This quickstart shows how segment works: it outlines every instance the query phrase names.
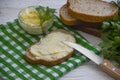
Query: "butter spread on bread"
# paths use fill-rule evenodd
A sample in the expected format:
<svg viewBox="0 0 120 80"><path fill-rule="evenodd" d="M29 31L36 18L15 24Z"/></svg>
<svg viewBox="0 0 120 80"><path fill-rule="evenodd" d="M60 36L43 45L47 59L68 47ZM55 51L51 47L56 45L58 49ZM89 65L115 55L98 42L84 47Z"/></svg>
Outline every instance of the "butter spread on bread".
<svg viewBox="0 0 120 80"><path fill-rule="evenodd" d="M69 41L74 42L75 41L73 37L70 35L64 33L58 32L54 32L50 34L45 37L46 38L41 39L40 44L41 45L36 45L32 46L30 50L31 54L35 56L36 57L40 57L42 54L45 58L45 56L56 55L57 58L58 53L59 54L61 54L61 56L61 57L65 55L71 51L73 49L68 46L62 43L62 41ZM64 54L62 54L63 51ZM58 57L60 57L60 55L59 55Z"/></svg>
<svg viewBox="0 0 120 80"><path fill-rule="evenodd" d="M48 34L37 43L33 45L29 48L27 49L30 49L26 51L26 56L28 61L32 63L36 62L35 63L37 62L35 61L39 61L37 63L43 64L48 65L52 65L50 64L49 63L49 62L53 62L53 66L54 65L59 63L62 62L67 59L71 56L74 50L74 49L68 46L63 43L62 42L62 41L66 41L75 42L75 40L74 36L70 33L68 31L59 29L59 30L52 31L52 32ZM30 54L33 58L34 56L34 61L31 62L30 57L28 54ZM42 63L40 61L40 60L43 60L41 61L45 63ZM69 57L67 57L68 55ZM55 61L55 64L54 63Z"/></svg>

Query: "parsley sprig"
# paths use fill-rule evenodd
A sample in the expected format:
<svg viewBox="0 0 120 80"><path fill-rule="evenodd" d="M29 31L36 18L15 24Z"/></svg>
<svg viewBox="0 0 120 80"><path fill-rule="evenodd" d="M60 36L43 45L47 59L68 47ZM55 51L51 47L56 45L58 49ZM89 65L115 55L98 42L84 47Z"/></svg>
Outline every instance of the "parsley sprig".
<svg viewBox="0 0 120 80"><path fill-rule="evenodd" d="M102 53L104 57L105 58L115 61L120 65L120 12L118 15L114 17L103 22L102 28L102 32L101 39L104 40L100 43L100 47L102 48ZM120 11L120 2L112 2L119 7L119 13Z"/></svg>
<svg viewBox="0 0 120 80"><path fill-rule="evenodd" d="M41 27L44 23L44 22L49 20L53 18L54 18L55 14L54 16L55 10L56 9L52 9L48 7L38 6L36 9L36 10L38 13L38 14L40 21L40 23Z"/></svg>

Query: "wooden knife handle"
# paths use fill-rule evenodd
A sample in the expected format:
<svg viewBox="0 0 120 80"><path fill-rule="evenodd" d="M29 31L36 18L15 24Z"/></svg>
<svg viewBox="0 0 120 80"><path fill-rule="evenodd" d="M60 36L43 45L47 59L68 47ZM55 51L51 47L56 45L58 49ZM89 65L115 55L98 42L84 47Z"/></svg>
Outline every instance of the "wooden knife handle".
<svg viewBox="0 0 120 80"><path fill-rule="evenodd" d="M119 69L112 64L109 60L105 59L106 60L102 60L104 61L99 65L101 69L112 77L117 80L120 80L120 69Z"/></svg>

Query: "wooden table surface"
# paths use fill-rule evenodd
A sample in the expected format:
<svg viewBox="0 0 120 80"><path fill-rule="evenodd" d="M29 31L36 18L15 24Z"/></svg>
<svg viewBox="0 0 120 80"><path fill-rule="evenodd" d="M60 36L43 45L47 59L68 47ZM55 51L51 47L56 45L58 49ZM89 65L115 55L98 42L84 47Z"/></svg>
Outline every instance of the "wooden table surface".
<svg viewBox="0 0 120 80"><path fill-rule="evenodd" d="M0 0L0 24L5 24L7 22L11 22L15 19L16 19L20 10L25 7L35 5L48 6L52 8L55 8L57 12L56 14L59 16L59 9L62 5L66 3L66 0ZM67 73L58 79L59 80L115 80L112 78L102 71L101 71L97 65L91 61L90 61L88 62L87 62L79 66L75 69ZM99 47L96 45L98 45L101 40L99 40L101 39L94 36L84 33L79 31L80 33L94 45L97 47ZM2 80L1 77L0 80Z"/></svg>

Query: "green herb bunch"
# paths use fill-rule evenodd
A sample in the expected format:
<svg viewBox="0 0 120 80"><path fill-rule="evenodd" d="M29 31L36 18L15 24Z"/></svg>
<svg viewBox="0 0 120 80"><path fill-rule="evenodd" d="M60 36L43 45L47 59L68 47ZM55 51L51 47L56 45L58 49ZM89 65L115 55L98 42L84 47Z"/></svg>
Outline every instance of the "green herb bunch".
<svg viewBox="0 0 120 80"><path fill-rule="evenodd" d="M116 1L118 2L113 1L111 2L115 5L119 8L119 13L118 13L120 16L120 1L118 0Z"/></svg>
<svg viewBox="0 0 120 80"><path fill-rule="evenodd" d="M102 28L102 32L101 39L104 40L100 43L100 47L102 48L102 53L104 57L105 58L115 61L120 65L120 13L119 14L111 19L109 19L103 22ZM120 6L120 2L119 4L114 2L115 4ZM119 10L120 12L120 7L119 6Z"/></svg>
<svg viewBox="0 0 120 80"><path fill-rule="evenodd" d="M55 10L56 9L52 9L48 7L38 6L36 9L36 10L38 13L38 15L40 19L40 25L42 26L46 20L47 21L53 19L55 15L54 16Z"/></svg>

